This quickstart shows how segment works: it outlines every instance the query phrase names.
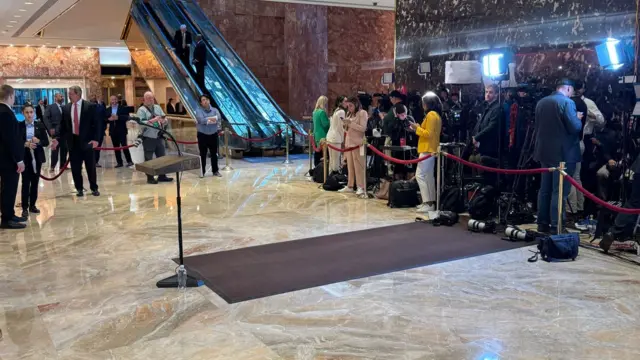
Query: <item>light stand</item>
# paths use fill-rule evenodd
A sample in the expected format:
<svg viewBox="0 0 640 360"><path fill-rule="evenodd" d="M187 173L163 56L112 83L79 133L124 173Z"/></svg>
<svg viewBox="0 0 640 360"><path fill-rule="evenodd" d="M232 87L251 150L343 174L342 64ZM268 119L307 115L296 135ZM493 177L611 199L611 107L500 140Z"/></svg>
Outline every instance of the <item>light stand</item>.
<svg viewBox="0 0 640 360"><path fill-rule="evenodd" d="M183 240L182 219L181 196L181 191L180 172L176 172L176 187L177 193L176 197L177 209L178 236L179 254L179 265L184 266ZM160 280L155 284L159 288L178 288L178 274ZM144 123L139 119L131 117L131 120L135 121L138 124L152 129L157 130L166 135L177 145L179 145L172 134L164 129L155 127ZM204 282L192 276L187 273L186 287L198 287L204 285ZM179 158L183 156L179 146L176 146Z"/></svg>

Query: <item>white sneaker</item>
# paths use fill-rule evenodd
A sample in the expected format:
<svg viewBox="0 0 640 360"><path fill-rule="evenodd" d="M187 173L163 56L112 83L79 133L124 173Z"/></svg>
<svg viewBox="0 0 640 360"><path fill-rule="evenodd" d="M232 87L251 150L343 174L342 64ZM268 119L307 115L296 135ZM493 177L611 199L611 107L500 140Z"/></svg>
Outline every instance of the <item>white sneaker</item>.
<svg viewBox="0 0 640 360"><path fill-rule="evenodd" d="M354 192L353 188L347 187L345 187L340 190L337 191L340 193L352 193Z"/></svg>
<svg viewBox="0 0 640 360"><path fill-rule="evenodd" d="M356 195L359 196L364 195L365 193L364 189L363 189L359 187L358 188L356 192Z"/></svg>
<svg viewBox="0 0 640 360"><path fill-rule="evenodd" d="M435 211L435 206L432 205L422 204L417 207L416 212L421 213L426 213L430 212Z"/></svg>

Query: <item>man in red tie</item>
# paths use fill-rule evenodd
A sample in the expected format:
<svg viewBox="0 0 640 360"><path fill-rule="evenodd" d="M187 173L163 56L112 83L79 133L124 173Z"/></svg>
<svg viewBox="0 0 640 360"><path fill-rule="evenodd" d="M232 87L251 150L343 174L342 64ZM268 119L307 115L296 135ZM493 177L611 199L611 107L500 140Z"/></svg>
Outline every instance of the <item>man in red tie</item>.
<svg viewBox="0 0 640 360"><path fill-rule="evenodd" d="M94 148L98 146L100 117L100 114L95 104L82 100L82 89L78 86L71 86L68 91L70 103L65 106L63 110L63 116L59 132L52 141L52 150L58 147L58 139L66 139L68 144L71 169L74 182L77 192L78 197L84 196L82 169L83 162L85 167L89 181L92 195L99 196L96 174Z"/></svg>

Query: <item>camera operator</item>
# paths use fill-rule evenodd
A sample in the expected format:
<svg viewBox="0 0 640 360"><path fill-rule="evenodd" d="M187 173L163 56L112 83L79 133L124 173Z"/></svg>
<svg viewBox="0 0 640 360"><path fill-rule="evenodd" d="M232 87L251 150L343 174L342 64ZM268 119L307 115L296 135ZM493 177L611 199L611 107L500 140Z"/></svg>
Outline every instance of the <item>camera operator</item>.
<svg viewBox="0 0 640 360"><path fill-rule="evenodd" d="M581 218L583 218L584 204L584 196L573 187L572 187L568 196L569 210L572 216L573 220L579 223L582 223ZM588 109L587 105L578 93L574 93L574 96L571 98L575 105L577 113L582 115L581 121L582 125L582 128L579 134L581 155L584 161L584 156L585 146L583 140L583 133L586 121L586 116ZM581 174L582 162L577 162L574 174L569 174L575 179L578 184L582 185ZM586 222L584 225L586 230ZM576 226L580 226L577 223Z"/></svg>
<svg viewBox="0 0 640 360"><path fill-rule="evenodd" d="M393 114L394 118L393 126L389 135L390 141L392 146L408 146L415 147L417 146L418 138L409 124L416 122L410 114L408 109L402 102L395 105L390 113ZM416 172L413 169L412 165L393 164L393 168L394 178L397 180L402 180L410 178L407 174ZM392 151L391 153L392 157L403 159L411 159L411 150L403 150L401 151Z"/></svg>
<svg viewBox="0 0 640 360"><path fill-rule="evenodd" d="M626 214L620 213L615 216L614 226L605 234L599 244L606 254L613 244L617 248L638 246L634 240L627 241L633 238L638 215L632 214ZM632 164L630 168L632 175L631 194L624 204L624 208L636 209L640 208L640 154Z"/></svg>
<svg viewBox="0 0 640 360"><path fill-rule="evenodd" d="M499 90L496 84L490 84L485 87L485 99L486 105L479 121L478 121L472 134L472 139L473 148L478 152L470 157L470 161L489 166L499 166L500 149L501 123L501 119L503 115L503 111L498 100L498 94ZM485 184L495 184L495 173L485 173Z"/></svg>
<svg viewBox="0 0 640 360"><path fill-rule="evenodd" d="M582 128L581 115L577 113L575 104L570 98L573 94L573 82L567 79L563 79L558 82L555 92L539 101L535 110L535 141L534 160L538 161L543 168L558 167L562 161L566 164L565 171L569 174L573 174L577 162L581 161L579 134ZM546 172L542 174L540 190L538 194L538 212L537 223L539 232L548 233L557 233L557 215L558 211L559 183L559 172ZM564 219L564 205L571 186L569 182L563 182L562 215Z"/></svg>
<svg viewBox="0 0 640 360"><path fill-rule="evenodd" d="M397 104L403 104L405 97L403 94L396 90L395 90L390 93L389 98L391 105L385 115L383 119L383 135L391 135L392 128L394 127L395 117L394 113L390 110Z"/></svg>
<svg viewBox="0 0 640 360"><path fill-rule="evenodd" d="M615 121L609 121L603 130L597 132L591 140L594 148L594 155L593 170L597 169L596 175L598 187L597 195L604 200L608 200L610 196L609 191L611 180L620 178L621 172L621 168L617 158L617 150L619 145L619 135L622 129L620 123Z"/></svg>

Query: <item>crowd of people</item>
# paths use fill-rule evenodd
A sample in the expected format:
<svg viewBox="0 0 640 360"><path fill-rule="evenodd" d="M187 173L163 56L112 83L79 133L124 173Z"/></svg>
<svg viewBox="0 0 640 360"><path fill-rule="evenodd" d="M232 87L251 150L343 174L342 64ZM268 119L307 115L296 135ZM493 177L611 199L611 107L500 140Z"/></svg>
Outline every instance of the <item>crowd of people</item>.
<svg viewBox="0 0 640 360"><path fill-rule="evenodd" d="M441 142L457 141L467 143L461 157L474 163L497 168L515 168L534 167L557 168L563 161L567 173L588 190L604 200L618 200L614 184L622 179L620 144L622 128L619 120L606 105L602 112L594 101L585 96L584 82L563 79L546 95L535 100L526 86L501 91L495 83L485 86L483 100L463 103L458 93L451 93L445 87L417 98L393 90L387 95L375 94L371 102L367 102L366 96L338 97L333 108L328 110L328 98L322 95L317 101L313 115L313 135L317 148L325 142L333 147L345 149L362 144L364 137L382 136L385 146L395 158L404 159L422 157L435 152ZM557 233L559 183L559 172L542 174L530 191L539 232ZM416 211L423 212L435 209L434 158L419 162L415 169L410 165L394 164L389 172L393 174L393 179L414 180L418 182L422 202ZM564 181L562 216L568 210L571 216L563 221L561 232L566 224L583 231L595 228L599 207ZM349 177L347 185L339 192L363 194L364 161L362 155L355 151L342 153L329 148L328 173L346 171ZM621 214L602 244L605 249L614 241L622 240L633 235L636 217ZM484 172L479 175L484 183L494 185L503 191L512 190L522 196L524 188L512 189L508 175L501 178L490 172ZM640 203L640 189L632 191L627 206ZM315 152L314 162L317 166L322 160L322 152ZM522 153L530 150L529 163L522 163ZM632 171L635 165L627 164Z"/></svg>

